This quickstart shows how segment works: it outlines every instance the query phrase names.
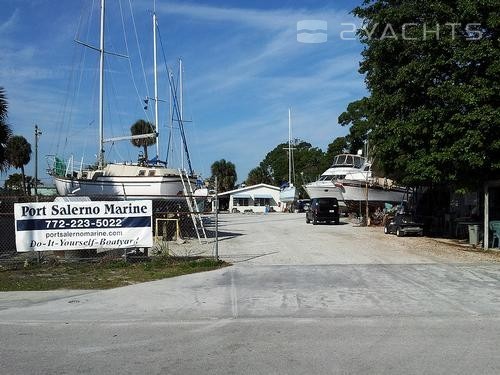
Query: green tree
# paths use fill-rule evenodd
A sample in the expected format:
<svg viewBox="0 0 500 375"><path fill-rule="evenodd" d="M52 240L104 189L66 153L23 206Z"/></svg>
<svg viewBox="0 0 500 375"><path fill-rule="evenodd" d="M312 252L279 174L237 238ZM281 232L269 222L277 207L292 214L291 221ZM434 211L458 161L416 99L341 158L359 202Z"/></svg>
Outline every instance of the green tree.
<svg viewBox="0 0 500 375"><path fill-rule="evenodd" d="M23 191L23 178L22 174L18 173L14 173L10 175L9 175L7 179L4 184L5 190L12 193L17 194L21 194Z"/></svg>
<svg viewBox="0 0 500 375"><path fill-rule="evenodd" d="M132 136L138 135L155 133L155 129L154 125L142 119L137 121L131 126L130 130ZM144 158L147 162L148 156L147 147L156 144L157 138L153 136L147 138L133 139L131 141L132 144L137 147L143 147Z"/></svg>
<svg viewBox="0 0 500 375"><path fill-rule="evenodd" d="M330 166L332 163L335 156L346 152L349 150L349 145L346 139L346 137L337 137L329 144L327 150L325 154L325 163L326 167Z"/></svg>
<svg viewBox="0 0 500 375"><path fill-rule="evenodd" d="M255 168L250 171L246 180L246 185L254 185L262 183L273 185L274 181L269 170L263 166L259 165L259 166Z"/></svg>
<svg viewBox="0 0 500 375"><path fill-rule="evenodd" d="M26 187L28 195L31 195L31 191L34 187L35 183L35 178L31 176L25 176ZM39 187L44 185L42 181L40 179L36 179L37 185Z"/></svg>
<svg viewBox="0 0 500 375"><path fill-rule="evenodd" d="M317 179L324 171L331 162L325 164L325 156L323 152L320 148L314 147L309 143L295 138L292 144L293 150L293 159L295 174L295 181L291 181L299 186L303 184ZM268 153L260 164L261 167L266 169L272 177L274 184L282 185L283 183L288 181L288 155L286 149L289 143L281 143ZM300 193L303 197L307 193L301 188Z"/></svg>
<svg viewBox="0 0 500 375"><path fill-rule="evenodd" d="M12 132L7 122L8 112L8 104L4 88L0 86L0 172L4 172L8 169L9 165L6 155L6 146L8 140L12 134Z"/></svg>
<svg viewBox="0 0 500 375"><path fill-rule="evenodd" d="M4 186L6 190L15 193L23 193L23 178L22 174L18 173L14 173L8 176L5 182ZM29 195L31 190L34 185L35 179L31 176L25 176L24 181L25 179L26 187ZM43 185L43 183L38 179L38 186Z"/></svg>
<svg viewBox="0 0 500 375"><path fill-rule="evenodd" d="M347 144L346 148L351 153L356 154L358 150L363 149L367 137L367 133L372 129L372 125L370 122L370 115L369 98L366 97L349 104L346 111L341 114L338 119L340 125L345 126L350 126L349 133L345 138Z"/></svg>
<svg viewBox="0 0 500 375"><path fill-rule="evenodd" d="M223 159L214 162L211 166L212 179L213 181L217 175L217 189L219 193L227 191L234 189L237 178L236 167L232 162Z"/></svg>
<svg viewBox="0 0 500 375"><path fill-rule="evenodd" d="M32 152L30 143L22 136L13 136L7 141L6 150L6 154L9 164L15 168L21 169L22 179L23 192L27 194L25 175L24 166L29 163L31 154Z"/></svg>
<svg viewBox="0 0 500 375"><path fill-rule="evenodd" d="M420 1L416 0L366 0L352 12L362 19L364 27L358 32L364 48L360 71L365 76L370 95L368 101L367 120L373 130L370 136L375 161L387 175L408 186L427 185L447 185L457 189L475 187L500 172L500 49L500 18L498 14L498 2L482 0L475 1L439 0Z"/></svg>

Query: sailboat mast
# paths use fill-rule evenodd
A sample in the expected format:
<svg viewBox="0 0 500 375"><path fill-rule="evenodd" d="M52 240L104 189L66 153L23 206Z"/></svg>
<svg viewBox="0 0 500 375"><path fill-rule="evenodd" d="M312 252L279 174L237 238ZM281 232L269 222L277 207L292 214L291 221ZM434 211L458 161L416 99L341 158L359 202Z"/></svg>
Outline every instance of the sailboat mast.
<svg viewBox="0 0 500 375"><path fill-rule="evenodd" d="M179 91L180 101L179 105L180 115L180 122L182 125L183 121L183 87L182 64L182 60L183 59L179 58ZM184 141L182 137L181 138L181 169L184 170Z"/></svg>
<svg viewBox="0 0 500 375"><path fill-rule="evenodd" d="M288 145L288 154L289 158L288 162L289 172L289 177L288 182L290 183L292 182L291 178L292 172L292 156L291 137L291 108L289 108L288 115L289 134Z"/></svg>
<svg viewBox="0 0 500 375"><path fill-rule="evenodd" d="M105 12L105 0L101 0L101 4L100 8L101 12L100 23L100 61L99 84L99 141L98 164L101 170L104 166L104 143L103 126L104 118L103 109L104 105L103 101L104 89L104 53L105 55L104 46L104 34L105 26L104 28Z"/></svg>
<svg viewBox="0 0 500 375"><path fill-rule="evenodd" d="M154 91L155 113L155 130L157 135L156 142L156 156L159 160L159 125L158 102L158 93L157 70L157 40L156 25L157 23L155 9L153 12L153 46L154 52L153 50L154 78Z"/></svg>
<svg viewBox="0 0 500 375"><path fill-rule="evenodd" d="M172 146L173 130L173 100L172 93L173 87L172 89L173 76L172 72L168 69L169 81L169 131L170 129L167 147L166 164L167 168L170 156Z"/></svg>

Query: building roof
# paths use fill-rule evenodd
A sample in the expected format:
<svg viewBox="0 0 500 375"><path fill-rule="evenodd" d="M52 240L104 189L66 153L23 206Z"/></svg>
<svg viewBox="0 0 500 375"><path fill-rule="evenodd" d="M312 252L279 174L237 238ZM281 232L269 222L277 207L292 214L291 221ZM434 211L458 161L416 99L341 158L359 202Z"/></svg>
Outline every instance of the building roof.
<svg viewBox="0 0 500 375"><path fill-rule="evenodd" d="M263 183L255 185L247 186L237 189L218 194L218 196L229 195L230 195L246 191L249 191L258 188L265 187L273 190L280 191L280 187L270 185Z"/></svg>

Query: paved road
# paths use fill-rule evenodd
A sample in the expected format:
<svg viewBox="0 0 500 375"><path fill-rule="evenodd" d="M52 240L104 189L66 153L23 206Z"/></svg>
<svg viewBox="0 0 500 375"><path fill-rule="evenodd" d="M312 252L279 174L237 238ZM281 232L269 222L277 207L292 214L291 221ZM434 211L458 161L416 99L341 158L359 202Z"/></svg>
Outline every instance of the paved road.
<svg viewBox="0 0 500 375"><path fill-rule="evenodd" d="M221 254L240 260L235 266L212 272L185 276L105 291L64 295L46 302L39 298L28 303L29 297L16 307L14 301L7 305L0 300L0 328L2 335L0 354L2 373L11 374L47 373L54 374L74 373L223 374L393 374L410 373L500 374L500 266L479 254L460 254L449 248L435 247L427 240L378 236L376 230L349 226L327 227L293 227L294 216L279 215L266 217L227 215L223 228L226 232L241 235L222 241ZM308 244L302 262L299 255L287 251L293 243ZM352 251L326 245L344 237ZM253 224L256 228L243 241L244 235ZM315 233L321 233L319 244L314 244ZM251 244L261 238L264 245ZM273 238L284 234L279 241Z"/></svg>

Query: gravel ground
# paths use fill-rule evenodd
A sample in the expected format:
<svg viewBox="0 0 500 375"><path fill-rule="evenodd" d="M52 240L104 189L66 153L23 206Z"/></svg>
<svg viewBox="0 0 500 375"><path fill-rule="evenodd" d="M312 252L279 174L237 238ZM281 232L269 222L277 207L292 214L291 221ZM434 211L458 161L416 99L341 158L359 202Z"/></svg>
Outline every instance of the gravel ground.
<svg viewBox="0 0 500 375"><path fill-rule="evenodd" d="M268 215L250 214L220 214L220 240L219 253L222 258L234 262L245 262L262 265L306 265L329 264L408 264L431 263L487 263L500 261L500 253L491 252L487 253L460 245L451 245L435 239L423 237L397 237L393 235L384 235L382 227L360 227L351 223L345 218L341 219L341 225L319 225L305 224L305 214L282 214L277 213Z"/></svg>

